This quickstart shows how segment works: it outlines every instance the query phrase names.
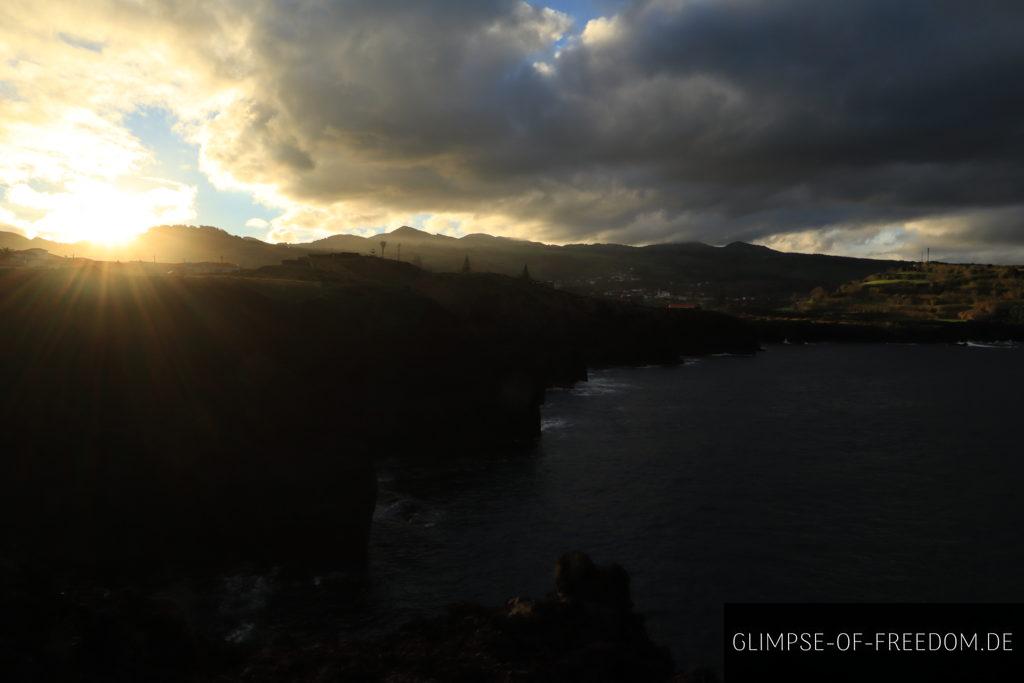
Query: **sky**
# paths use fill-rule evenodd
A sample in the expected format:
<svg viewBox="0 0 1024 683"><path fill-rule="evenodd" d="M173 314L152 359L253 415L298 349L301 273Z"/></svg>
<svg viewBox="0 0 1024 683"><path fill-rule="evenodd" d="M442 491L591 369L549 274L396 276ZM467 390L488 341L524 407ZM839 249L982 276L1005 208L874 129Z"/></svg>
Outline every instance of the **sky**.
<svg viewBox="0 0 1024 683"><path fill-rule="evenodd" d="M928 247L935 259L1024 263L1024 4L1017 1L885 0L569 0L527 3L521 0L128 0L9 0L0 5L0 227L50 239L122 241L155 224L204 224L271 241L303 242L338 233L369 234L405 225L456 236L476 232L557 243L703 241L717 245L744 239L783 250L915 259Z"/></svg>

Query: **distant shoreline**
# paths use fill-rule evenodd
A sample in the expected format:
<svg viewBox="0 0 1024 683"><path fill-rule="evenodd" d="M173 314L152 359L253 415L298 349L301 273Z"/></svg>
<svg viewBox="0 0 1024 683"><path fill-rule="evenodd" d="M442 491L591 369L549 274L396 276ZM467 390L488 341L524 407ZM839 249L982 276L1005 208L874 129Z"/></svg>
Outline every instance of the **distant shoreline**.
<svg viewBox="0 0 1024 683"><path fill-rule="evenodd" d="M1002 323L968 321L955 323L938 321L893 321L874 323L773 318L754 318L749 321L755 325L759 339L764 343L789 343L794 344L824 342L859 343L907 343L956 344L974 341L987 343L1005 341L1024 342L1024 326Z"/></svg>

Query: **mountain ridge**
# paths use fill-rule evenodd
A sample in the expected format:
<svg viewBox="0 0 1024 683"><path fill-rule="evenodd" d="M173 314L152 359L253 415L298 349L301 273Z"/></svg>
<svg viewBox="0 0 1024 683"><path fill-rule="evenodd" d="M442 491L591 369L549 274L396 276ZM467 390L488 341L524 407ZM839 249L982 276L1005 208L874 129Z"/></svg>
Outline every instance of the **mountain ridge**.
<svg viewBox="0 0 1024 683"><path fill-rule="evenodd" d="M172 235L193 231L200 233L215 233L224 238L268 246L324 251L326 247L349 241L373 247L381 238L391 241L399 238L408 240L446 243L484 240L513 245L527 245L553 249L606 248L635 250L669 248L687 248L713 250L742 250L768 252L776 254L798 255L888 263L897 261L886 259L877 259L806 252L782 252L763 245L740 241L736 241L720 246L697 241L670 242L636 245L613 242L580 242L557 244L493 235L486 233L470 233L459 237L429 232L408 226L401 226L391 231L367 236L342 233L307 242L269 242L255 237L236 235L216 226L175 224L154 226L127 243L108 245L87 240L64 242L38 237L30 238L21 234L12 226L0 224L0 248L22 249L44 248L59 256L73 247L84 251L132 251L132 243L150 238L155 235Z"/></svg>
<svg viewBox="0 0 1024 683"><path fill-rule="evenodd" d="M0 231L0 247L21 250L40 247L57 256L109 261L146 261L160 263L218 263L246 268L273 266L288 260L319 253L351 252L407 261L434 272L459 272L468 261L470 270L519 276L526 266L531 277L580 293L655 305L685 303L729 310L781 304L806 295L816 287L832 288L893 267L902 262L827 255L779 252L764 246L738 242L719 247L698 242L664 243L640 246L604 243L556 245L475 233L461 237L434 234L408 226L368 237L341 234L305 243L269 243L255 238L238 236L212 226L154 226L128 244L111 246L82 242L67 244Z"/></svg>

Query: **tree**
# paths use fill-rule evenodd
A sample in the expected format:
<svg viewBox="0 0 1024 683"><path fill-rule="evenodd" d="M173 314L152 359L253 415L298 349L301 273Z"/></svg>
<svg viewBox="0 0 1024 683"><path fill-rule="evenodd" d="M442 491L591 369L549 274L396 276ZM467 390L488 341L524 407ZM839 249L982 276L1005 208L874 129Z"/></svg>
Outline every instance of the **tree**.
<svg viewBox="0 0 1024 683"><path fill-rule="evenodd" d="M380 243L381 250L380 253L380 258L384 258L385 254L385 250L387 245L387 241L385 240L381 240Z"/></svg>
<svg viewBox="0 0 1024 683"><path fill-rule="evenodd" d="M528 268L526 264L524 264L521 274L521 279L526 281L530 281L531 277Z"/></svg>
<svg viewBox="0 0 1024 683"><path fill-rule="evenodd" d="M467 273L471 272L471 268L469 259L467 254L462 265L461 273Z"/></svg>

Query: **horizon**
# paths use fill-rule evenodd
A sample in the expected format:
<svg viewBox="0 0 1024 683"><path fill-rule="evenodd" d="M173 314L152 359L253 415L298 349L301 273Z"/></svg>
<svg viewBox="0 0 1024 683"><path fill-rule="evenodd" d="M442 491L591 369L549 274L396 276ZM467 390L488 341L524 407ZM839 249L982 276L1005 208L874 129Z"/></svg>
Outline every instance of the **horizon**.
<svg viewBox="0 0 1024 683"><path fill-rule="evenodd" d="M860 2L830 8L805 0L782 3L655 0L561 0L549 2L375 3L311 0L297 9L273 0L202 7L164 0L131 4L108 0L85 9L55 2L7 4L0 15L0 224L29 238L117 245L163 223L208 225L271 243L303 244L340 233L369 237L405 226L455 238L476 233L554 244L753 243L786 252L914 260L926 249L944 262L1024 263L1024 205L1017 192L1022 175L1020 67L1024 52L1011 28L1024 19L1024 8L1004 4L987 12L951 4Z"/></svg>
<svg viewBox="0 0 1024 683"><path fill-rule="evenodd" d="M39 236L30 238L16 231L12 234L18 234L30 241L43 240L67 246L86 245L115 252L121 249L128 249L133 242L160 228L209 229L220 231L231 237L258 240L270 246L292 246L299 247L333 237L353 237L369 241L377 237L387 236L399 231L413 231L429 237L439 237L460 240L467 237L482 236L500 239L507 239L545 246L563 247L570 246L604 246L609 245L639 248L651 246L678 244L697 244L718 249L725 248L735 244L742 244L763 247L780 253L829 256L833 255L814 252L787 251L740 240L722 244L717 244L695 240L664 242L659 242L648 244L628 244L612 242L596 242L590 241L558 243L507 237L485 233L468 233L456 236L436 233L406 225L402 225L389 230L363 235L352 233L338 233L306 242L270 242L254 237L236 234L219 226L200 224L164 224L151 226L122 242L112 242L93 241L85 239L74 242L64 242ZM0 233L9 232L10 226L0 225Z"/></svg>
<svg viewBox="0 0 1024 683"><path fill-rule="evenodd" d="M696 244L719 249L738 244L761 247L783 254L810 255L910 263L925 261L955 265L992 265L1013 266L1022 264L1011 260L985 262L944 258L927 250L918 258L871 256L861 256L810 251L789 250L763 244L738 240L726 243L715 243L698 240L686 240L659 242L644 244L630 244L614 242L581 241L564 243L509 237L480 232L451 235L433 232L407 225L403 225L367 234L338 233L302 242L273 242L250 236L237 234L219 226L203 224L169 224L153 225L121 242L107 242L84 239L73 242L65 242L38 236L30 238L9 226L0 224L0 234L7 233L19 235L29 241L42 240L67 246L85 245L114 253L129 248L138 239L144 237L151 232L162 228L209 229L220 231L231 237L257 240L269 246L289 246L300 247L334 237L353 237L369 241L374 238L390 235L400 230L413 231L429 237L439 237L460 240L466 237L481 236L518 241L525 243L556 247L579 246L621 246L639 248L654 246Z"/></svg>

